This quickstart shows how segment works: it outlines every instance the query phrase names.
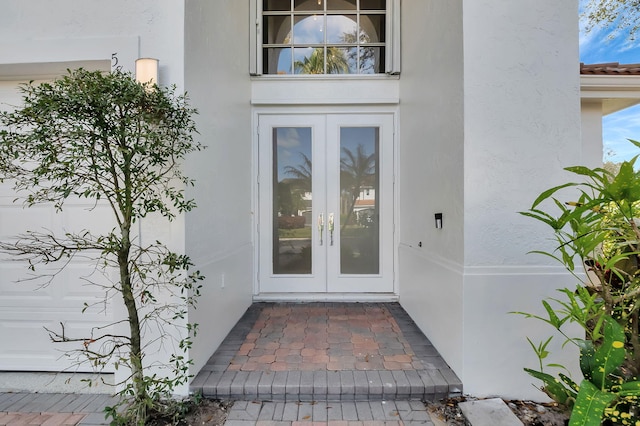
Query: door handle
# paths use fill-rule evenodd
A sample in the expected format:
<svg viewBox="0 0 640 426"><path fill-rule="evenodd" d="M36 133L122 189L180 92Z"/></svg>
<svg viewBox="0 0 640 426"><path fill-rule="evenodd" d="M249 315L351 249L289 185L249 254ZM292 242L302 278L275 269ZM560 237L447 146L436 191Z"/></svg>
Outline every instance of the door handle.
<svg viewBox="0 0 640 426"><path fill-rule="evenodd" d="M330 245L333 246L334 244L333 234L334 232L334 214L333 212L329 214L328 221L328 228L330 236Z"/></svg>
<svg viewBox="0 0 640 426"><path fill-rule="evenodd" d="M323 241L324 221L324 215L325 214L321 213L318 215L317 224L319 239L319 245L323 245Z"/></svg>

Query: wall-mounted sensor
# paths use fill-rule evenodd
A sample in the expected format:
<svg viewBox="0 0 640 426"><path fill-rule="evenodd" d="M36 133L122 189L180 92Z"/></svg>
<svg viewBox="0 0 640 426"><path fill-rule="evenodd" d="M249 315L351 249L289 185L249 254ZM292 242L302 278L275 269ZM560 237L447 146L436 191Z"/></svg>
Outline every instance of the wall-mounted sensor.
<svg viewBox="0 0 640 426"><path fill-rule="evenodd" d="M435 225L436 229L441 229L443 226L443 214L441 213L435 213Z"/></svg>

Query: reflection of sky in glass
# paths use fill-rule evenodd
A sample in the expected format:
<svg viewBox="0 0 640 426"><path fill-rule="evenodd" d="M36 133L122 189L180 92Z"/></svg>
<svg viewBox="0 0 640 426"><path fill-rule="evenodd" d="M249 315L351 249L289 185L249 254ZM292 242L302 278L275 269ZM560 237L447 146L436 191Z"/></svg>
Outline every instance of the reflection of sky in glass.
<svg viewBox="0 0 640 426"><path fill-rule="evenodd" d="M305 16L296 16L293 29L293 40L295 44L319 44L323 43L324 39L323 29L324 25L324 16L321 15Z"/></svg>
<svg viewBox="0 0 640 426"><path fill-rule="evenodd" d="M349 42L355 42L355 34L357 34L357 24L355 15L349 15L349 17L341 15L335 15L331 16L327 16L327 43L340 43L345 42L345 34L349 35L349 34L353 35L353 40Z"/></svg>
<svg viewBox="0 0 640 426"><path fill-rule="evenodd" d="M298 168L304 165L304 161L303 154L312 161L312 129L309 127L302 127L298 128L290 127L281 127L276 129L277 158L278 164L278 173L277 180L281 181L284 179L294 177L284 171L287 166ZM345 148L356 154L358 145L362 145L365 155L371 155L376 151L377 145L377 127L342 127L340 130L340 140L341 156L344 157L343 148Z"/></svg>
<svg viewBox="0 0 640 426"><path fill-rule="evenodd" d="M316 15L295 17L293 31L288 33L284 40L278 40L282 42L292 40L297 45L314 45L314 47L325 44L356 43L356 35L358 34L357 15L327 15ZM352 52L345 55L349 63L350 73L375 73L375 57L372 52L368 55L363 57L363 62L358 71L357 60L357 48L350 48L344 53ZM290 74L294 72L292 68L292 50L284 48L279 52L277 69L278 73ZM315 48L309 47L297 47L293 53L293 62L302 61L310 56ZM361 42L365 43L370 41L370 36L361 32L359 36ZM361 49L361 54L367 50Z"/></svg>
<svg viewBox="0 0 640 426"><path fill-rule="evenodd" d="M322 44L324 41L324 30L325 18L322 14L303 17L295 17L296 21L293 30L293 39L295 44ZM344 34L356 34L357 27L355 15L337 15L326 17L326 30L327 42L332 43L344 42Z"/></svg>
<svg viewBox="0 0 640 426"><path fill-rule="evenodd" d="M373 127L342 127L340 130L341 157L344 157L344 153L342 150L345 148L355 154L357 150L358 145L362 145L365 154L368 155L373 154L376 150L376 133L377 128Z"/></svg>
<svg viewBox="0 0 640 426"><path fill-rule="evenodd" d="M287 178L294 177L283 170L288 166L299 168L304 165L304 159L302 153L313 162L311 151L312 146L311 131L310 127L300 128L283 127L281 128L276 128L277 158L278 164L278 175L277 180L280 181Z"/></svg>

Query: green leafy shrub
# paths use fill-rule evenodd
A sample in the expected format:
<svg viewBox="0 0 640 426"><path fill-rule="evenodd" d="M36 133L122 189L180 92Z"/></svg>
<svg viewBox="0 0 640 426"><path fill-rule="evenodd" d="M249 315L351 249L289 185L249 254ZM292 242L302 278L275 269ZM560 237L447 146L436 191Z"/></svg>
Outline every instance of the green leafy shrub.
<svg viewBox="0 0 640 426"><path fill-rule="evenodd" d="M529 341L540 361L539 370L525 369L529 374L543 382L542 390L554 400L573 409L569 425L640 425L640 327L639 322L640 292L640 173L634 170L637 157L622 163L616 173L601 168L571 167L565 169L581 178L581 182L570 182L544 191L534 202L531 208L522 214L542 222L552 228L558 245L554 252L538 252L560 261L578 280L577 288L559 290L562 297L542 301L546 316L540 316L519 312L518 313L544 321L564 335L567 343L576 344L580 353L580 367L584 378L579 384L560 372L556 377L544 371L544 361L548 356L547 347L552 337L537 345ZM584 331L584 338L571 337L564 333L563 326L568 322L578 324ZM568 189L578 192L573 201L560 200L556 195ZM563 367L547 363L546 367ZM640 142L630 141L639 148Z"/></svg>
<svg viewBox="0 0 640 426"><path fill-rule="evenodd" d="M279 229L295 229L304 228L305 224L305 216L281 216L277 218L278 224Z"/></svg>

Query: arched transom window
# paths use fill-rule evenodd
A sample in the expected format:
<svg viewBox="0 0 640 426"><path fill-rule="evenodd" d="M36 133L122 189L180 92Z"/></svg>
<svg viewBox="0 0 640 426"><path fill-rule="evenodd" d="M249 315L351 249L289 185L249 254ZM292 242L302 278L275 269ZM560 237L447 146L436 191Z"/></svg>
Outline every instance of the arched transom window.
<svg viewBox="0 0 640 426"><path fill-rule="evenodd" d="M390 55L388 55L390 31L389 0L261 0L257 25L259 29L257 35L259 44L256 74L278 74L282 75L305 74L377 74L389 72Z"/></svg>

